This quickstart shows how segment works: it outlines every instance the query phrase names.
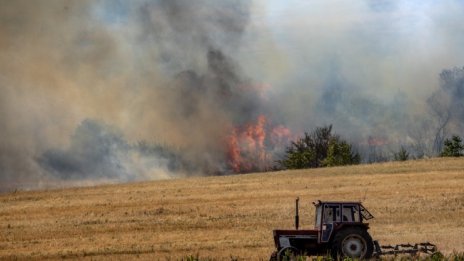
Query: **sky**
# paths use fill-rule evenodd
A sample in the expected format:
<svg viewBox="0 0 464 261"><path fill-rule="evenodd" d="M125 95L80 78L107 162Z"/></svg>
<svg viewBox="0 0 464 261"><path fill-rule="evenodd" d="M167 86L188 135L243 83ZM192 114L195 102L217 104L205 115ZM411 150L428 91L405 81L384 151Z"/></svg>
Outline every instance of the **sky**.
<svg viewBox="0 0 464 261"><path fill-rule="evenodd" d="M0 0L0 122L2 129L0 140L0 191L175 178L197 175L220 175L272 169L272 163L279 159L290 141L319 126L333 125L335 132L352 143L361 153L364 163L374 159L388 160L403 145L416 157L436 155L436 135L443 137L464 132L462 113L453 113L443 129L443 112L453 106L461 107L462 71L464 64L464 0L425 1L362 0L358 1L323 0L266 0L243 1L176 0L16 1ZM452 72L448 78L443 78L447 70Z"/></svg>

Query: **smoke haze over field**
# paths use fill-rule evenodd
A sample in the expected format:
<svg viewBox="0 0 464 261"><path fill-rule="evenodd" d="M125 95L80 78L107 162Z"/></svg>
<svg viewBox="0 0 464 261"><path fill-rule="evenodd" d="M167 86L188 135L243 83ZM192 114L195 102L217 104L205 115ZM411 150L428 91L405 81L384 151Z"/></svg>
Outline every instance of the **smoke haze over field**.
<svg viewBox="0 0 464 261"><path fill-rule="evenodd" d="M180 177L190 175L215 175L268 169L291 139L318 126L333 124L337 133L357 146L365 161L384 158L403 144L416 156L434 155L437 141L450 134L464 135L463 116L464 73L461 69L464 64L464 2L456 0L434 1L303 1L299 0L283 1L133 0L10 1L0 0L0 165L0 190L125 181ZM441 129L451 107L458 109Z"/></svg>

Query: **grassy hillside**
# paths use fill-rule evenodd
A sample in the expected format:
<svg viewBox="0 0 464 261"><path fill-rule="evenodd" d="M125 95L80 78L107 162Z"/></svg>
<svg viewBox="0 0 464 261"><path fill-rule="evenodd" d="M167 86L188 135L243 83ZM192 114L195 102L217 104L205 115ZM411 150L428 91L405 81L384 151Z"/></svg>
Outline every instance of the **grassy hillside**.
<svg viewBox="0 0 464 261"><path fill-rule="evenodd" d="M464 159L433 159L427 160L296 171L291 171L233 176L196 178L38 192L17 192L0 196L0 259L16 257L25 259L44 258L60 259L64 257L121 259L137 257L152 260L169 258L174 259L193 254L204 257L221 258L239 257L252 260L267 259L273 250L272 229L293 227L294 198L300 196L300 219L303 227L312 227L314 221L312 201L319 199L326 200L361 200L376 218L371 223L370 233L383 244L429 241L436 243L441 252L464 251Z"/></svg>

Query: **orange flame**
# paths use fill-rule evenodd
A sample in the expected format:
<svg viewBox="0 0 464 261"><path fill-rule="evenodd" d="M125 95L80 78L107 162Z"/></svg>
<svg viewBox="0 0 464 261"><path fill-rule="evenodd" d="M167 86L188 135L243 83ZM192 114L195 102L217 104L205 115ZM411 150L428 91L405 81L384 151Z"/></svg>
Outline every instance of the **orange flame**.
<svg viewBox="0 0 464 261"><path fill-rule="evenodd" d="M380 137L375 137L369 136L367 142L369 146L382 146L388 144L388 142L386 138Z"/></svg>
<svg viewBox="0 0 464 261"><path fill-rule="evenodd" d="M260 115L257 119L255 123L249 123L243 126L235 127L228 138L228 152L229 166L234 172L239 173L255 171L262 171L270 168L271 167L273 155L270 151L271 147L277 144L281 145L288 141L288 137L290 137L291 133L289 129L281 125L270 129L269 133L267 130L268 122L264 115Z"/></svg>

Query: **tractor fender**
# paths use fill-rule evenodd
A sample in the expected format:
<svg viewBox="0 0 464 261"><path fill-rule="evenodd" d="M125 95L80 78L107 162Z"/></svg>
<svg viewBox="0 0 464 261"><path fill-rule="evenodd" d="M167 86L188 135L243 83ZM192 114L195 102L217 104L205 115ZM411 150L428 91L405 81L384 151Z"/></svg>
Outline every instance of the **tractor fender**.
<svg viewBox="0 0 464 261"><path fill-rule="evenodd" d="M335 238L336 234L340 232L341 231L352 228L359 230L365 230L367 233L367 231L369 228L369 224L367 223L362 223L354 222L352 223L334 223L334 225L329 237L323 241L321 242L326 242L330 244L334 242L333 241Z"/></svg>
<svg viewBox="0 0 464 261"><path fill-rule="evenodd" d="M338 232L338 231L346 229L352 227L359 229L363 229L367 231L369 228L369 224L367 223L361 223L355 222L357 223L338 223L334 228L334 233Z"/></svg>

